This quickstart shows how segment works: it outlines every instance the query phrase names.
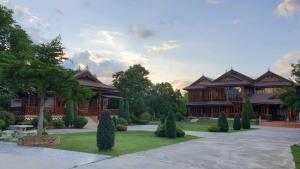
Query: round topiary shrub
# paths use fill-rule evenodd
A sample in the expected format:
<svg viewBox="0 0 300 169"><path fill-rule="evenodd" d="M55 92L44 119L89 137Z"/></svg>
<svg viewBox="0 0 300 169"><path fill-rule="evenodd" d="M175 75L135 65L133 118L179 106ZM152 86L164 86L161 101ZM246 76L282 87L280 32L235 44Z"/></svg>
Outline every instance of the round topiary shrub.
<svg viewBox="0 0 300 169"><path fill-rule="evenodd" d="M118 131L127 131L127 126L125 125L117 124L116 129Z"/></svg>
<svg viewBox="0 0 300 169"><path fill-rule="evenodd" d="M171 138L176 138L176 124L174 114L175 113L169 112L165 123L165 133L166 137Z"/></svg>
<svg viewBox="0 0 300 169"><path fill-rule="evenodd" d="M121 125L128 126L128 121L126 119L122 118L118 118L117 120L116 118L116 125Z"/></svg>
<svg viewBox="0 0 300 169"><path fill-rule="evenodd" d="M81 116L78 117L78 118L73 121L73 127L76 128L84 128L84 127L88 122L89 121L85 118Z"/></svg>
<svg viewBox="0 0 300 169"><path fill-rule="evenodd" d="M61 129L65 127L65 122L62 120L57 120L53 122L55 128L57 129Z"/></svg>
<svg viewBox="0 0 300 169"><path fill-rule="evenodd" d="M3 130L5 128L6 124L6 122L4 120L0 119L0 130Z"/></svg>
<svg viewBox="0 0 300 169"><path fill-rule="evenodd" d="M39 122L38 118L34 118L31 123L36 129L38 125L38 120ZM43 128L44 128L48 125L48 121L44 118L43 124Z"/></svg>
<svg viewBox="0 0 300 169"><path fill-rule="evenodd" d="M211 132L219 132L219 127L216 125L212 125L208 127L208 131Z"/></svg>
<svg viewBox="0 0 300 169"><path fill-rule="evenodd" d="M240 116L239 114L236 114L234 118L233 129L236 130L240 130L241 129L241 125Z"/></svg>
<svg viewBox="0 0 300 169"><path fill-rule="evenodd" d="M224 112L221 112L218 119L218 123L219 131L222 132L228 132L229 128L228 123L226 116Z"/></svg>
<svg viewBox="0 0 300 169"><path fill-rule="evenodd" d="M115 130L111 116L110 112L103 112L101 115L97 130L97 143L98 151L105 150L103 151L111 150L114 145L115 141Z"/></svg>

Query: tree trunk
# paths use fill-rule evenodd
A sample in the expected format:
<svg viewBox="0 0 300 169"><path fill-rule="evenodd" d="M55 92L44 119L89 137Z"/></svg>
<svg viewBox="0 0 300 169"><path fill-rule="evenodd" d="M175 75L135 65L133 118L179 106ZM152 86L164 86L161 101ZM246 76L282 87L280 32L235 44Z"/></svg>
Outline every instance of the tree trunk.
<svg viewBox="0 0 300 169"><path fill-rule="evenodd" d="M39 100L40 98L39 103L39 117L38 121L37 134L38 137L41 137L43 132L43 128L44 124L43 125L44 120L44 116L45 102L45 94L41 94Z"/></svg>

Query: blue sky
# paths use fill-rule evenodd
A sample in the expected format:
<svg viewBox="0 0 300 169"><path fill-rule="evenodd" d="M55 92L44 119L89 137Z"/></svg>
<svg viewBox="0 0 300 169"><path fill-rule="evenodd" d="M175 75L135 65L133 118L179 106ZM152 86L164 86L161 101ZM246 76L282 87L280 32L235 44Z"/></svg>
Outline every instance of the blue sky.
<svg viewBox="0 0 300 169"><path fill-rule="evenodd" d="M142 63L151 73L149 77L155 82L167 81L173 84L176 88L180 88L199 78L203 74L215 78L231 68L253 77L259 76L269 68L276 73L289 77L290 68L289 64L300 59L300 0L211 0L94 0L54 0L48 1L30 0L0 0L0 2L15 11L15 17L19 24L27 30L35 42L39 43L47 41L60 34L66 49L66 54L72 61L64 64L68 67L75 68L79 65L86 66L104 82L111 83L111 77L113 73L122 70L135 63Z"/></svg>

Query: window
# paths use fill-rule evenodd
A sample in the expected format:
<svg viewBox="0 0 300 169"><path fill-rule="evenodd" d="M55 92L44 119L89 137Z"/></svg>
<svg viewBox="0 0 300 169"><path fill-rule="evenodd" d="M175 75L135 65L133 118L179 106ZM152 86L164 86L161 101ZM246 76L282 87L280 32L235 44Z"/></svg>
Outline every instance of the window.
<svg viewBox="0 0 300 169"><path fill-rule="evenodd" d="M15 100L11 100L10 105L11 108L17 108L22 107L22 100L20 99L13 99Z"/></svg>

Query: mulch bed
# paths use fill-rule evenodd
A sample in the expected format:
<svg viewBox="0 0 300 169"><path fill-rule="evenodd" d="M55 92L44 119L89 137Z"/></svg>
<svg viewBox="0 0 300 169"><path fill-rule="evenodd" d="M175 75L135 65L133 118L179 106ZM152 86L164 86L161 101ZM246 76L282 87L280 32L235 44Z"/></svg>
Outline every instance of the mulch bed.
<svg viewBox="0 0 300 169"><path fill-rule="evenodd" d="M60 140L59 137L55 136L44 136L40 137L34 136L27 136L20 138L17 143L19 144L17 145L32 146L55 146L60 144Z"/></svg>

